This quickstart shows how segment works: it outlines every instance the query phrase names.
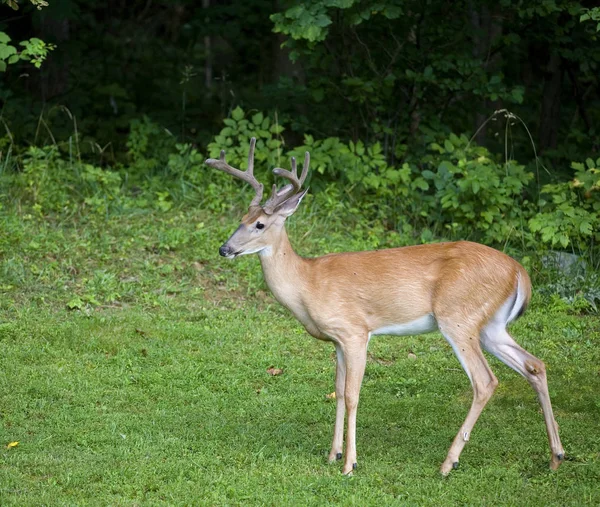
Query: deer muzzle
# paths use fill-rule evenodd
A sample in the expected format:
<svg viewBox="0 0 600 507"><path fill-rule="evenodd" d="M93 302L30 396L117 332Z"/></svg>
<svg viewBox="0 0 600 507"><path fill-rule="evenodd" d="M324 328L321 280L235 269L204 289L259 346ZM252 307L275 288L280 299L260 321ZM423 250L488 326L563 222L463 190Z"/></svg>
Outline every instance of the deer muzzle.
<svg viewBox="0 0 600 507"><path fill-rule="evenodd" d="M219 254L224 257L229 257L234 255L234 250L226 243L219 248Z"/></svg>

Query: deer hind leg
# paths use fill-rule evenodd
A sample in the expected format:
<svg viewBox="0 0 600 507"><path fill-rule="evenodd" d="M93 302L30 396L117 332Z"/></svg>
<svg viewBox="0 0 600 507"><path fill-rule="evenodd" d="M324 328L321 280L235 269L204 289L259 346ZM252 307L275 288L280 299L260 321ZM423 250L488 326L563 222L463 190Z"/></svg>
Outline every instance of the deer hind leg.
<svg viewBox="0 0 600 507"><path fill-rule="evenodd" d="M552 454L550 469L557 470L564 458L564 451L558 433L558 426L554 418L548 390L545 366L543 362L518 345L506 330L504 326L493 321L483 329L481 335L481 341L484 348L503 362L526 378L536 392L543 411L547 433Z"/></svg>
<svg viewBox="0 0 600 507"><path fill-rule="evenodd" d="M447 475L451 470L458 467L459 457L466 443L469 439L474 426L483 409L493 394L498 384L498 381L489 366L481 350L479 342L479 333L476 326L457 322L444 322L437 319L440 330L452 347L471 382L473 390L473 401L467 416L454 440L442 465L440 470L443 475Z"/></svg>
<svg viewBox="0 0 600 507"><path fill-rule="evenodd" d="M342 459L345 412L346 409L345 400L346 365L342 346L336 343L336 357L337 361L336 366L335 395L336 393L336 415L333 439L331 450L329 454L329 462L333 462Z"/></svg>

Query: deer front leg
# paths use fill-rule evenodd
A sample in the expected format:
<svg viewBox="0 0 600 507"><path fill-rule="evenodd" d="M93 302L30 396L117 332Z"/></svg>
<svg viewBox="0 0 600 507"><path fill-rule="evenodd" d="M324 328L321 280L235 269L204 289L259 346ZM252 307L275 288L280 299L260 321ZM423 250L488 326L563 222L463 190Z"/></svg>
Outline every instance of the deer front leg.
<svg viewBox="0 0 600 507"><path fill-rule="evenodd" d="M336 416L335 423L332 446L328 458L330 463L342 459L343 454L343 436L345 413L345 394L346 368L343 351L340 345L336 343L336 378L335 383L336 405Z"/></svg>
<svg viewBox="0 0 600 507"><path fill-rule="evenodd" d="M343 347L344 358L346 367L345 390L344 397L347 414L346 455L342 473L350 475L357 466L356 449L356 416L360 390L364 374L366 364L367 352L366 347L367 343L367 339L356 339L355 342Z"/></svg>

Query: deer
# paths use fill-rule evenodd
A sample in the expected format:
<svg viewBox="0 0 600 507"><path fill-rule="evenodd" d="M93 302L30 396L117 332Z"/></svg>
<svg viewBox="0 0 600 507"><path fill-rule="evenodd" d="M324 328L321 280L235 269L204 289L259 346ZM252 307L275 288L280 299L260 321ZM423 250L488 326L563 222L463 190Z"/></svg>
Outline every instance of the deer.
<svg viewBox="0 0 600 507"><path fill-rule="evenodd" d="M255 194L239 226L219 249L219 254L229 259L250 254L258 255L266 283L276 300L290 311L312 337L334 343L336 357L335 392L336 407L333 439L328 459L330 463L343 459L344 425L347 416L343 474L350 475L357 469L356 424L359 395L367 361L367 347L373 335L418 335L439 330L449 343L468 377L473 391L472 404L440 468L441 475L445 476L458 467L459 457L471 434L478 417L496 389L498 381L482 352L487 351L524 377L536 392L543 412L551 453L550 469L556 470L565 458L550 400L545 364L516 343L507 330L507 325L520 317L529 304L532 288L527 271L513 258L493 248L469 241L443 242L370 251L335 253L313 258L300 257L293 249L285 229L285 222L297 209L309 189L301 189L309 171L310 153L306 152L300 178L297 173L296 159L291 157L291 171L275 167L273 173L289 182L280 188L274 184L269 198L263 205L263 185L253 176L256 138L251 138L246 171L227 165L224 149L219 158L205 160L209 167L222 171L251 185Z"/></svg>

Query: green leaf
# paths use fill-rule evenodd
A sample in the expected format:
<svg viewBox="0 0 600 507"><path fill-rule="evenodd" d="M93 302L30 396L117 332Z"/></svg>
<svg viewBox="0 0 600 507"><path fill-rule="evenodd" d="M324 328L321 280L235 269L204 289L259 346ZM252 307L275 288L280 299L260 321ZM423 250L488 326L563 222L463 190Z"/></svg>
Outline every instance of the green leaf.
<svg viewBox="0 0 600 507"><path fill-rule="evenodd" d="M588 236L592 234L593 233L593 229L592 224L585 220L580 223L580 227L579 228L581 233Z"/></svg>
<svg viewBox="0 0 600 507"><path fill-rule="evenodd" d="M238 122L243 119L245 115L243 110L238 106L232 111L231 116L234 120L238 121Z"/></svg>
<svg viewBox="0 0 600 507"><path fill-rule="evenodd" d="M483 211L481 214L481 215L484 219L486 222L491 224L493 222L494 216L492 212L490 211Z"/></svg>
<svg viewBox="0 0 600 507"><path fill-rule="evenodd" d="M357 0L329 0L328 4L333 7L336 7L340 9L347 9L351 7L356 3L357 3Z"/></svg>
<svg viewBox="0 0 600 507"><path fill-rule="evenodd" d="M0 44L0 60L4 60L8 59L11 55L13 55L17 53L17 49L13 46L8 45L4 44Z"/></svg>
<svg viewBox="0 0 600 507"><path fill-rule="evenodd" d="M449 153L453 153L454 151L454 146L450 140L446 139L444 142L444 146L445 150Z"/></svg>
<svg viewBox="0 0 600 507"><path fill-rule="evenodd" d="M401 7L399 6L390 5L385 8L382 13L388 19L395 19L399 18L402 14L403 12Z"/></svg>
<svg viewBox="0 0 600 507"><path fill-rule="evenodd" d="M524 87L516 87L511 90L511 96L514 102L520 105L523 101L524 95L524 91L525 93Z"/></svg>
<svg viewBox="0 0 600 507"><path fill-rule="evenodd" d="M6 43L10 42L11 38L4 32L0 32L0 43Z"/></svg>
<svg viewBox="0 0 600 507"><path fill-rule="evenodd" d="M567 235L562 233L558 235L558 240L563 247L564 248L565 248L569 245L570 241Z"/></svg>
<svg viewBox="0 0 600 507"><path fill-rule="evenodd" d="M68 309L72 310L79 309L79 310L83 308L85 304L80 297L76 296L70 300L66 305Z"/></svg>
<svg viewBox="0 0 600 507"><path fill-rule="evenodd" d="M325 95L325 90L322 88L316 88L311 91L312 98L316 101L314 102L320 102L324 99Z"/></svg>
<svg viewBox="0 0 600 507"><path fill-rule="evenodd" d="M264 118L262 113L260 112L255 114L252 117L252 123L256 126L260 126Z"/></svg>
<svg viewBox="0 0 600 507"><path fill-rule="evenodd" d="M413 188L417 188L425 191L429 189L429 184L425 179L421 177L417 177L413 182Z"/></svg>

